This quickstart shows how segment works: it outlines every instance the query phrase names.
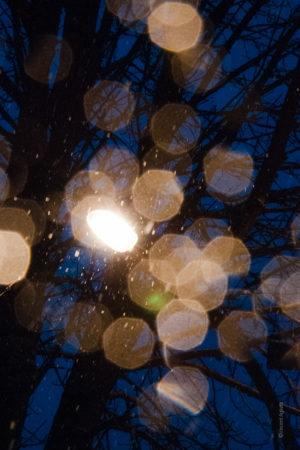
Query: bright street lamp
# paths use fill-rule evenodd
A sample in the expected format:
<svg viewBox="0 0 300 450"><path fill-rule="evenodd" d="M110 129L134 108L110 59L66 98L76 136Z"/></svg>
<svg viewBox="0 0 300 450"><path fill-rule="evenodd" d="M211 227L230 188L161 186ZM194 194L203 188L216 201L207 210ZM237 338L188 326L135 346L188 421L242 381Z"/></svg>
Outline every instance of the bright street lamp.
<svg viewBox="0 0 300 450"><path fill-rule="evenodd" d="M95 235L104 243L116 252L122 252L131 251L134 247L138 239L138 237L132 226L120 215L109 210L97 209L89 212L87 216L87 223Z"/></svg>

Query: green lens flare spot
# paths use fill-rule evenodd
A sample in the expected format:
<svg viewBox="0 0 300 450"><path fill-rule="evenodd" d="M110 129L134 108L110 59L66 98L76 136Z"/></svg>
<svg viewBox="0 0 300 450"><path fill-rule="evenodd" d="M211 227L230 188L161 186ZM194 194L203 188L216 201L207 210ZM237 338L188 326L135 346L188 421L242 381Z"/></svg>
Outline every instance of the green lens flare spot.
<svg viewBox="0 0 300 450"><path fill-rule="evenodd" d="M163 306L164 306L166 302L165 301L164 297L158 294L155 294L150 297L149 296L148 302L149 306L155 307L155 309L159 309Z"/></svg>

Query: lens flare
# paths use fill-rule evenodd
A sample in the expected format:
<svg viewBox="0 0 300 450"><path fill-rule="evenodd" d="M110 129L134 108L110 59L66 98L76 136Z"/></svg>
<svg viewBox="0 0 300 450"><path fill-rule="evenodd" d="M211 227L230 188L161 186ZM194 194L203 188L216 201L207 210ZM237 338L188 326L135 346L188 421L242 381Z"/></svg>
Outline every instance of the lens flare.
<svg viewBox="0 0 300 450"><path fill-rule="evenodd" d="M167 291L167 289L164 284L151 273L148 259L142 259L129 273L127 283L130 296L133 302L142 307L152 311L158 311L173 298L173 294Z"/></svg>
<svg viewBox="0 0 300 450"><path fill-rule="evenodd" d="M95 210L88 213L87 220L88 224L97 237L116 252L124 252L132 250L137 242L138 238L136 233L129 223L127 223L123 217L109 210Z"/></svg>

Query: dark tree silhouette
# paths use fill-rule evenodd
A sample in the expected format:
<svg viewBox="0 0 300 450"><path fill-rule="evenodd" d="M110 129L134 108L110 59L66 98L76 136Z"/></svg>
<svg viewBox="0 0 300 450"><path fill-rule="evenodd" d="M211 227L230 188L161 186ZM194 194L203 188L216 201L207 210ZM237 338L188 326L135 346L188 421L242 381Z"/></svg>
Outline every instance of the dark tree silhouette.
<svg viewBox="0 0 300 450"><path fill-rule="evenodd" d="M152 43L147 27L147 17L160 2L114 1L0 0L0 134L0 230L19 231L31 247L31 261L25 279L2 283L0 300L1 360L0 378L2 411L1 448L12 449L30 447L51 449L170 448L240 449L253 448L298 449L299 429L299 307L299 168L299 9L293 0L227 0L183 2L197 7L203 27L197 46L179 54ZM132 297L128 275L149 254L155 242L167 233L189 236L215 263L232 264L225 299L212 308L208 307L209 329L202 346L192 345L187 350L161 344L162 332L158 335L156 318L159 307L145 309ZM85 244L83 233L71 221L72 212L87 195L99 195L100 190L117 191L117 200L135 217L141 234L133 252L108 254ZM150 358L137 368L114 364L103 350L102 331L115 319L132 317L143 319L154 333L154 348ZM153 385L176 367L195 369L209 380L209 396L200 413L189 413L189 391L168 393L177 396L177 407L161 403ZM43 411L40 415L52 422L50 432L39 432L40 417L32 405L39 386L52 370L63 391L54 418ZM175 171L184 187L171 180L166 189L161 175L139 189L125 184L137 178L137 162L140 175L150 169ZM36 227L31 240L22 215L14 220L11 209L25 211ZM129 150L136 160L125 160L127 153L109 161L110 148ZM190 294L194 280L184 284L191 271L187 270L177 291ZM167 284L160 292L164 301L180 295ZM235 318L239 310L253 315L241 325ZM231 243L234 236L242 247L226 248L225 243ZM101 314L107 319L100 334L98 321ZM0 254L0 276L7 261ZM213 238L224 235L223 248ZM209 274L205 274L199 284L206 285ZM167 214L172 201L176 212ZM74 351L74 334L80 347ZM161 265L156 278L166 271ZM155 188L160 201L153 200ZM182 394L187 404L182 409ZM193 264L187 255L186 265Z"/></svg>

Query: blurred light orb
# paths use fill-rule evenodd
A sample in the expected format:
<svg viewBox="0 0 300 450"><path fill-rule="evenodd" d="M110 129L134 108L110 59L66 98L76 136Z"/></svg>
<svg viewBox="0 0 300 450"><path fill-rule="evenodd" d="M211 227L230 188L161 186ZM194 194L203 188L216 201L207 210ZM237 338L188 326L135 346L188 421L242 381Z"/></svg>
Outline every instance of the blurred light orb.
<svg viewBox="0 0 300 450"><path fill-rule="evenodd" d="M59 38L55 35L46 34L38 36L34 41L30 43L29 53L25 61L24 66L26 74L34 80L44 84L51 84L55 82L58 82L66 78L69 74L73 60L73 53L71 48L67 42L63 39Z"/></svg>
<svg viewBox="0 0 300 450"><path fill-rule="evenodd" d="M215 262L208 259L202 255L197 259L192 261L183 268L178 275L176 281L177 289L177 293L180 298L192 299L197 300L206 311L212 310L221 305L226 295L228 282L227 277L220 265Z"/></svg>
<svg viewBox="0 0 300 450"><path fill-rule="evenodd" d="M179 155L187 152L195 146L200 135L201 129L200 121L193 108L186 104L168 103L156 112L152 118L151 123L151 131L153 140L158 147L172 155Z"/></svg>
<svg viewBox="0 0 300 450"><path fill-rule="evenodd" d="M247 275L250 267L251 259L250 253L244 244L240 239L228 236L217 236L216 238L209 242L203 251L203 256L216 263L221 266L224 272L228 275Z"/></svg>
<svg viewBox="0 0 300 450"><path fill-rule="evenodd" d="M14 302L14 309L16 318L19 324L30 331L36 332L40 332L42 328L42 314L44 303L44 286L39 283L34 283L26 279L25 279L22 284L15 297Z"/></svg>
<svg viewBox="0 0 300 450"><path fill-rule="evenodd" d="M103 305L84 302L77 302L68 315L68 320L64 332L64 340L81 352L92 352L99 351L102 347L102 336L105 329L112 321L112 317L108 309Z"/></svg>
<svg viewBox="0 0 300 450"><path fill-rule="evenodd" d="M10 285L15 283L24 278L29 267L31 255L30 247L19 233L12 231L0 230L0 246L1 250L0 263L0 285Z"/></svg>
<svg viewBox="0 0 300 450"><path fill-rule="evenodd" d="M26 214L29 218L34 226L34 235L32 235L32 239L27 240L30 246L36 245L43 237L46 225L46 217L45 213L39 203L33 199L13 197L13 198L7 201L5 206L8 208L18 209L20 211ZM24 219L21 220L22 216L20 213L19 217L14 217L11 223L9 230L20 232L24 237L24 232L26 227L24 226L26 222L24 214L23 215ZM5 229L3 222L3 217L0 221L0 229ZM16 224L13 230L12 223L13 222ZM0 216L2 216L1 211Z"/></svg>
<svg viewBox="0 0 300 450"><path fill-rule="evenodd" d="M157 222L168 220L175 216L179 211L184 198L181 186L173 172L164 170L149 170L139 177L133 187L132 193L133 195L133 204L136 211L143 216L152 221Z"/></svg>
<svg viewBox="0 0 300 450"><path fill-rule="evenodd" d="M252 351L258 348L265 343L268 333L267 328L264 322L255 312L249 311L233 311L222 321L218 327L218 340L220 349L224 354L237 361L244 362L248 361L252 359Z"/></svg>
<svg viewBox="0 0 300 450"><path fill-rule="evenodd" d="M204 173L208 191L210 195L217 198L226 203L238 203L245 200L252 187L253 170L254 170L252 157L247 153L241 153L218 146L210 150L204 159Z"/></svg>
<svg viewBox="0 0 300 450"><path fill-rule="evenodd" d="M35 233L35 226L33 221L29 214L25 210L20 208L10 207L2 207L0 210L0 230L14 231L20 234L29 245L32 245L34 239Z"/></svg>
<svg viewBox="0 0 300 450"><path fill-rule="evenodd" d="M191 92L205 92L208 90L213 88L222 78L222 73L220 69L221 64L217 54L212 48L200 42L191 48L185 51L172 55L171 68L173 78L176 84Z"/></svg>
<svg viewBox="0 0 300 450"><path fill-rule="evenodd" d="M260 287L261 291L265 297L274 302L279 303L280 301L280 290L290 276L295 273L300 272L300 259L294 256L281 254L273 257L263 269L260 276L261 279L261 283Z"/></svg>
<svg viewBox="0 0 300 450"><path fill-rule="evenodd" d="M173 1L164 2L154 9L148 18L148 31L151 39L155 44L164 49L174 52L181 52L195 45L198 40L203 28L203 22L196 9L189 4Z"/></svg>
<svg viewBox="0 0 300 450"><path fill-rule="evenodd" d="M202 343L207 333L209 322L207 313L200 304L199 302L191 300L174 299L161 309L157 316L156 321L159 339L166 345L172 348L179 350L186 351L196 347Z"/></svg>
<svg viewBox="0 0 300 450"><path fill-rule="evenodd" d="M176 284L176 278L180 271L191 261L198 258L200 254L200 251L192 240L187 236L176 234L165 234L149 249L149 265L151 273L157 278L167 284L175 286Z"/></svg>
<svg viewBox="0 0 300 450"><path fill-rule="evenodd" d="M295 320L300 322L300 269L290 275L282 284L280 290L280 305L285 314Z"/></svg>
<svg viewBox="0 0 300 450"><path fill-rule="evenodd" d="M89 212L87 218L88 224L98 238L116 252L122 252L131 251L137 243L138 237L132 226L120 215L112 211L97 209Z"/></svg>
<svg viewBox="0 0 300 450"><path fill-rule="evenodd" d="M64 201L67 208L70 211L77 205L79 201L83 200L85 197L94 195L115 198L116 194L113 181L104 173L100 171L88 170L90 171L84 170L76 173L68 182L65 187L65 196Z"/></svg>
<svg viewBox="0 0 300 450"><path fill-rule="evenodd" d="M134 369L147 363L151 357L154 345L154 337L152 331L144 320L136 318L127 318L123 317L118 319L109 326L105 331L103 335L103 347L106 358L120 367L127 369Z"/></svg>
<svg viewBox="0 0 300 450"><path fill-rule="evenodd" d="M113 14L118 17L120 21L125 23L129 23L145 19L149 15L150 11L150 0L106 0L106 5L108 10Z"/></svg>
<svg viewBox="0 0 300 450"><path fill-rule="evenodd" d="M196 415L203 409L206 403L209 391L209 384L206 377L197 368L185 366L176 366L162 378L157 385L157 390L160 395L166 398L191 414ZM165 406L169 407L168 402Z"/></svg>
<svg viewBox="0 0 300 450"><path fill-rule="evenodd" d="M192 239L201 250L213 239L218 236L225 235L232 235L228 229L228 225L223 220L211 217L202 217L193 222L187 229L184 234Z"/></svg>
<svg viewBox="0 0 300 450"><path fill-rule="evenodd" d="M114 132L121 128L124 128L129 122L132 116L135 106L135 100L134 95L130 90L128 86L116 81L103 80L91 88L85 93L83 103L85 115L88 122L92 125L103 130Z"/></svg>
<svg viewBox="0 0 300 450"><path fill-rule="evenodd" d="M138 161L134 153L124 148L103 146L90 161L89 166L90 179L93 186L97 187L99 183L96 183L95 174L100 172L106 175L111 181L113 185L113 189L110 190L120 197L130 194L132 186L136 180L139 174L139 166Z"/></svg>

